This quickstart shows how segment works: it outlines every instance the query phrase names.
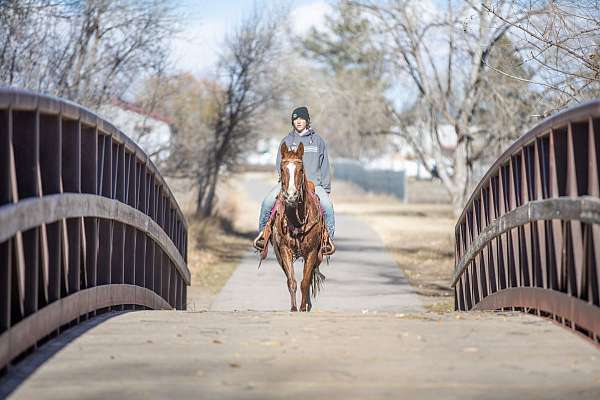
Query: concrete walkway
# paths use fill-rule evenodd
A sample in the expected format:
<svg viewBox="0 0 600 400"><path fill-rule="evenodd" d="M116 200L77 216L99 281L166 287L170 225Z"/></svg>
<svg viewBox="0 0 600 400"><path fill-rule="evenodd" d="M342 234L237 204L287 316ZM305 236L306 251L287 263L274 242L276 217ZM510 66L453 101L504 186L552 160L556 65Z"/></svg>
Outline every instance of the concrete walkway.
<svg viewBox="0 0 600 400"><path fill-rule="evenodd" d="M321 272L326 275L325 285L313 305L313 311L382 311L415 312L423 311L421 302L396 264L390 254L386 252L380 239L366 224L348 216L340 216L337 221L338 237L336 241L338 248L329 265L324 262L321 267ZM244 258L235 272L212 304L211 310L219 311L252 310L270 311L275 310L282 311L290 309L290 299L285 276L270 247L269 257L262 264L261 268L257 271L258 259L257 254L249 254ZM299 260L294 265L299 288L302 275L303 262ZM300 293L298 288L297 298L299 303Z"/></svg>
<svg viewBox="0 0 600 400"><path fill-rule="evenodd" d="M336 215L336 237L337 251L332 257L329 266L324 261L320 270L326 277L325 286L313 304L313 311L393 311L409 313L424 311L421 302L395 262L392 256L386 251L380 238L366 223L347 215ZM262 264L261 269L257 270L259 257L251 252L244 258L235 272L212 304L210 309L216 311L253 310L268 311L287 311L290 307L290 299L285 276L274 255L272 247L269 248L269 256ZM268 184L260 180L244 180L244 189L250 196L254 203L258 204L270 189ZM299 288L302 275L303 261L299 260L294 265ZM297 299L300 304L300 292L298 288Z"/></svg>
<svg viewBox="0 0 600 400"><path fill-rule="evenodd" d="M90 329L54 354L42 354L53 349L51 342L18 366L24 370L40 356L45 360L11 395L10 399L141 399L344 399L585 399L596 400L600 398L600 353L591 344L544 319L523 315L469 313L407 317L393 314L254 312L201 312L142 311L118 315Z"/></svg>

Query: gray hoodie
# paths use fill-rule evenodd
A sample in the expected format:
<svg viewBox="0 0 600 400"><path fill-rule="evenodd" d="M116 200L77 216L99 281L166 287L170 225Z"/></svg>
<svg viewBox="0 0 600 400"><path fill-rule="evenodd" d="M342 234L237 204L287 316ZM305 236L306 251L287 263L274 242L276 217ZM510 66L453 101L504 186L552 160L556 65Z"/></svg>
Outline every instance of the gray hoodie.
<svg viewBox="0 0 600 400"><path fill-rule="evenodd" d="M304 152L303 161L305 170L309 180L313 181L317 185L323 187L328 194L331 190L331 178L329 160L326 145L324 141L312 128L308 128L309 132L301 137L294 129L283 139L280 144L285 142L289 149L295 150L301 142L304 146ZM280 171L281 154L278 148L276 164L276 171L279 175Z"/></svg>

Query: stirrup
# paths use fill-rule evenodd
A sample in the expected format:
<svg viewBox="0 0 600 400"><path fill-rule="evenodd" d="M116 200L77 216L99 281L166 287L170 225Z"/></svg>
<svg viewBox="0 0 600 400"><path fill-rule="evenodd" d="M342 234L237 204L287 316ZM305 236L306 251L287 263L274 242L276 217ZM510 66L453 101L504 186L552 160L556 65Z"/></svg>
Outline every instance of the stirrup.
<svg viewBox="0 0 600 400"><path fill-rule="evenodd" d="M262 252L264 249L266 242L265 244L264 235L264 230L261 230L258 235L253 241L253 246L257 251Z"/></svg>
<svg viewBox="0 0 600 400"><path fill-rule="evenodd" d="M326 243L324 244L322 252L323 256L329 256L335 253L336 249L336 247L332 239L328 236Z"/></svg>

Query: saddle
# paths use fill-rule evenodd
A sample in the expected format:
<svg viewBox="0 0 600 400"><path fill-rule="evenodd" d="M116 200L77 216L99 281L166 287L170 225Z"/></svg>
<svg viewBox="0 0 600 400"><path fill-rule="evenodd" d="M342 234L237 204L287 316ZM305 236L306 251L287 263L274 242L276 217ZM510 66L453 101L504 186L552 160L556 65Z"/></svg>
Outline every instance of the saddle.
<svg viewBox="0 0 600 400"><path fill-rule="evenodd" d="M272 232L274 220L277 214L284 214L284 201L281 194L279 194L273 207L266 225L264 229L263 234L265 245L260 255L260 260L259 267L260 269L260 263L268 256L268 246ZM332 243L326 225L322 222L321 240L319 257L322 261L323 256L327 256L333 254L335 251L335 247ZM320 214L319 218L324 222L324 211L320 204L320 200L316 192L315 184L311 180L307 180L307 187L309 195L319 206Z"/></svg>

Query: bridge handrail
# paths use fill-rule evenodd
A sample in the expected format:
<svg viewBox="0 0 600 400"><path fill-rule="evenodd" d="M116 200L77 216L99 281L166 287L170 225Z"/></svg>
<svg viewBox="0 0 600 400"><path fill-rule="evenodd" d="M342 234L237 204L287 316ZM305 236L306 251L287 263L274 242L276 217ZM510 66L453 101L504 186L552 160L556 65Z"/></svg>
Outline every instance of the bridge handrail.
<svg viewBox="0 0 600 400"><path fill-rule="evenodd" d="M467 202L455 227L455 269L451 283L455 290L455 308L459 310L516 308L551 316L558 321L585 334L596 341L600 340L600 302L598 286L600 282L600 100L595 100L561 112L543 121L517 140L498 158L478 184Z"/></svg>
<svg viewBox="0 0 600 400"><path fill-rule="evenodd" d="M87 109L69 101L24 90L0 87L0 371L18 356L48 335L59 332L62 328L93 316L99 311L142 308L161 309L185 309L191 276L187 266L187 222L175 198L156 167L140 147L114 125Z"/></svg>

